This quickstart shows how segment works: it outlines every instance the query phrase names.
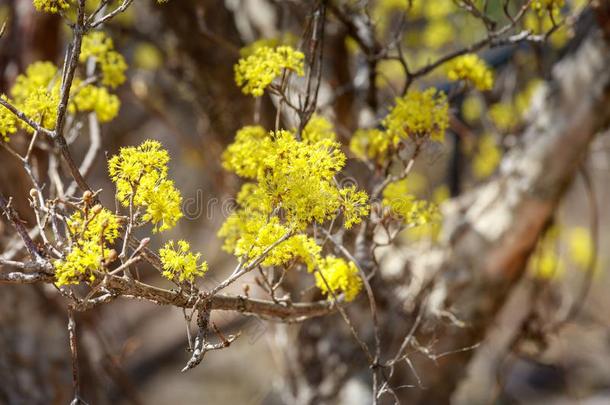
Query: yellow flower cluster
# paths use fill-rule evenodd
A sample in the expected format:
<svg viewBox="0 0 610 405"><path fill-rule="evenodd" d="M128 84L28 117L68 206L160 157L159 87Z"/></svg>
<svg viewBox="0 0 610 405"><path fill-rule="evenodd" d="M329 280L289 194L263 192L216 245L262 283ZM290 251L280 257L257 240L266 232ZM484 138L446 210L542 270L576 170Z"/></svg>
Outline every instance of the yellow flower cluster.
<svg viewBox="0 0 610 405"><path fill-rule="evenodd" d="M334 177L345 164L345 156L339 149L339 144L327 138L323 134L313 135L313 128L306 129L307 139L320 139L313 142L307 140L297 141L293 133L284 130L267 134L262 127L245 127L237 133L235 142L229 146L223 155L223 164L225 168L243 177L257 181L256 186L248 186L255 198L258 210L271 211L276 207L281 208L288 223L297 229L304 229L311 221L321 223L333 217L342 207L347 225L360 222L360 216L352 217L351 214L361 214L367 211L366 204L360 204L367 199L365 193L354 191L353 195L342 194L335 184Z"/></svg>
<svg viewBox="0 0 610 405"><path fill-rule="evenodd" d="M163 55L157 46L151 43L143 42L139 44L135 49L133 58L134 64L137 67L144 70L154 71L160 68L163 64Z"/></svg>
<svg viewBox="0 0 610 405"><path fill-rule="evenodd" d="M428 48L437 49L451 42L455 37L455 28L448 22L446 18L439 18L439 19L430 20L422 34L423 36L422 41Z"/></svg>
<svg viewBox="0 0 610 405"><path fill-rule="evenodd" d="M478 143L478 151L473 160L472 167L473 172L476 178L481 179L488 177L495 171L502 157L502 153L499 147L497 146L493 136L487 134L482 136Z"/></svg>
<svg viewBox="0 0 610 405"><path fill-rule="evenodd" d="M386 159L390 148L396 146L399 140L396 136L393 140L386 132L379 129L374 128L372 129L358 129L351 138L349 147L352 153L357 157L363 160L367 159L381 163Z"/></svg>
<svg viewBox="0 0 610 405"><path fill-rule="evenodd" d="M456 58L447 64L447 75L450 80L455 81L464 80L469 82L478 89L483 91L492 89L494 81L492 72L488 65L480 57L475 54L467 54Z"/></svg>
<svg viewBox="0 0 610 405"><path fill-rule="evenodd" d="M352 225L360 222L362 218L369 214L368 195L363 191L359 190L353 185L339 189L339 192L342 202L341 204L344 218L344 227L349 230L352 226Z"/></svg>
<svg viewBox="0 0 610 405"><path fill-rule="evenodd" d="M17 130L17 119L14 114L7 109L0 105L0 135L5 142L9 142L9 135L15 133ZM7 97L4 95L0 95L3 100L8 101Z"/></svg>
<svg viewBox="0 0 610 405"><path fill-rule="evenodd" d="M566 230L554 224L546 233L539 243L538 247L531 260L533 273L534 276L543 279L553 279L560 278L564 275L565 271L568 266L568 262L559 255L558 251L564 251L561 247L565 245L570 264L574 265L577 270L588 270L594 258L595 250L594 243L589 230L585 227L579 226L567 229ZM600 267L595 267L594 272L598 271ZM568 231L563 235L563 230Z"/></svg>
<svg viewBox="0 0 610 405"><path fill-rule="evenodd" d="M99 87L91 85L80 86L80 80L74 80L73 85L73 93L68 109L70 113L91 111L95 112L100 123L109 122L117 116L120 108L120 100L116 95L110 94L105 87Z"/></svg>
<svg viewBox="0 0 610 405"><path fill-rule="evenodd" d="M35 62L27 67L25 74L22 74L17 77L11 91L11 103L23 112L31 119L40 123L44 128L51 129L55 126L56 120L56 111L59 100L59 88L60 86L57 67L50 62ZM24 122L20 122L20 126L29 131L34 131Z"/></svg>
<svg viewBox="0 0 610 405"><path fill-rule="evenodd" d="M200 262L201 256L200 252L195 254L190 251L190 244L183 240L179 240L176 245L173 240L168 242L159 251L160 259L162 263L163 269L162 275L169 280L173 280L177 279L180 282L188 282L193 283L196 277L203 277L208 269L207 261Z"/></svg>
<svg viewBox="0 0 610 405"><path fill-rule="evenodd" d="M58 69L52 62L35 62L28 66L24 74L18 75L10 92L11 97L2 96L3 99L11 103L28 117L48 129L53 129L56 123L56 117L60 94L60 81ZM120 102L117 96L109 93L105 87L97 87L91 84L83 85L81 79L77 78L73 81L68 109L70 113L94 111L100 122L108 122L117 116L120 106ZM34 132L28 124L19 120L7 109L0 106L0 134L6 142L9 135L15 133L19 127L29 132Z"/></svg>
<svg viewBox="0 0 610 405"><path fill-rule="evenodd" d="M551 13L554 15L558 15L560 10L565 6L565 0L534 0L531 5L532 9L534 9L540 16L547 12Z"/></svg>
<svg viewBox="0 0 610 405"><path fill-rule="evenodd" d="M169 156L158 141L148 140L137 147L127 147L121 148L120 153L112 157L108 164L110 176L117 186L117 198L126 208L132 202L134 207L146 209L141 219L145 222L150 222L155 225L153 232L162 231L173 227L182 216L181 208L182 198L180 193L175 187L173 181L167 178Z"/></svg>
<svg viewBox="0 0 610 405"><path fill-rule="evenodd" d="M331 255L319 261L319 270L315 273L316 285L322 292L331 298L333 294L345 293L345 301L352 301L358 294L361 291L363 283L358 273L358 269L352 261L348 262L341 258L338 258Z"/></svg>
<svg viewBox="0 0 610 405"><path fill-rule="evenodd" d="M313 143L324 140L336 141L336 134L334 131L333 125L325 118L321 116L317 115L313 115L303 130L302 137L304 141L308 142Z"/></svg>
<svg viewBox="0 0 610 405"><path fill-rule="evenodd" d="M528 110L534 93L538 90L542 83L540 80L532 80L525 86L524 90L518 93L512 101L500 102L492 105L489 109L489 117L498 130L505 132L509 131L521 123L521 122Z"/></svg>
<svg viewBox="0 0 610 405"><path fill-rule="evenodd" d="M254 260L268 250L270 246L277 245L268 252L261 265L289 267L296 263L304 264L310 273L322 264L321 247L305 232L311 223L322 223L342 214L344 227L348 228L360 222L369 212L368 197L365 192L358 190L353 186L342 188L335 183L335 176L345 165L345 155L340 151L332 125L322 117L315 116L303 130L301 142L292 131L266 132L262 127L252 126L242 128L236 135L235 142L228 146L223 156L223 167L251 181L244 184L237 196L238 209L229 216L217 234L224 239L224 249L248 261Z"/></svg>
<svg viewBox="0 0 610 405"><path fill-rule="evenodd" d="M376 27L381 34L388 32L393 18L399 13L404 15L413 21L417 21L417 32L413 31L408 32L408 36L416 36L417 43L423 43L429 49L437 49L455 40L456 36L456 31L455 27L451 22L451 17L459 8L454 0L437 0L433 1L419 0L381 0L374 2L372 12ZM426 24L425 28L421 29L421 25L425 20Z"/></svg>
<svg viewBox="0 0 610 405"><path fill-rule="evenodd" d="M102 84L114 88L125 82L125 73L127 65L122 55L114 50L114 45L112 39L106 35L103 31L95 31L85 35L82 42L81 53L79 59L83 63L90 57L95 59L101 71L102 77Z"/></svg>
<svg viewBox="0 0 610 405"><path fill-rule="evenodd" d="M358 159L375 161L380 164L385 161L401 141L411 137L415 142L420 142L427 138L441 142L444 138L444 133L449 124L448 105L445 95L432 88L422 92L415 90L408 92L404 97L395 99L396 104L382 121L385 130L374 128L357 130L353 135L350 141L350 150Z"/></svg>
<svg viewBox="0 0 610 405"><path fill-rule="evenodd" d="M95 279L94 270L102 270L101 264L112 259L109 246L118 238L120 226L120 220L110 211L98 205L90 209L86 208L82 213L78 211L73 214L67 222L69 232L73 243L70 252L63 258L54 262L56 271L55 276L57 286L76 284L84 280L91 282Z"/></svg>
<svg viewBox="0 0 610 405"><path fill-rule="evenodd" d="M431 222L440 221L440 213L436 204L423 200L417 199L414 195L409 192L407 179L403 179L389 184L384 190L382 204L390 209L393 215L400 217L409 227L415 227L431 223Z"/></svg>
<svg viewBox="0 0 610 405"><path fill-rule="evenodd" d="M252 54L244 58L240 59L234 68L235 74L235 80L238 86L241 87L244 94L250 94L256 97L262 96L265 90L275 79L281 75L284 69L295 72L299 75L303 75L303 67L304 53L295 50L289 46L279 46L275 48L265 46L261 46L254 50Z"/></svg>
<svg viewBox="0 0 610 405"><path fill-rule="evenodd" d="M549 38L549 41L552 46L556 48L560 48L564 46L573 33L568 24L562 24L562 21L560 13L560 8L550 7L552 8L544 8L537 10L535 9L525 15L523 22L524 28L534 34L541 35L545 35L552 31ZM555 28L556 24L560 27Z"/></svg>
<svg viewBox="0 0 610 405"><path fill-rule="evenodd" d="M397 143L396 139L405 139L410 137L417 141L428 137L432 140L442 142L444 138L444 133L449 124L448 105L445 94L433 88L430 88L422 92L417 90L411 90L404 97L395 99L396 104L382 122L394 143Z"/></svg>
<svg viewBox="0 0 610 405"><path fill-rule="evenodd" d="M59 11L67 9L69 6L69 0L33 0L33 4L37 11L41 11L51 13L58 13Z"/></svg>
<svg viewBox="0 0 610 405"><path fill-rule="evenodd" d="M565 271L565 264L561 259L557 252L557 248L559 236L559 228L556 226L551 226L539 242L539 244L530 261L532 265L531 269L535 277L546 280L561 277Z"/></svg>
<svg viewBox="0 0 610 405"><path fill-rule="evenodd" d="M593 258L594 252L594 245L589 230L583 227L575 227L570 230L568 237L569 252L572 262L585 270L589 266Z"/></svg>
<svg viewBox="0 0 610 405"><path fill-rule="evenodd" d="M232 251L236 256L251 259L257 258L268 248L290 232L289 228L281 223L277 217L272 217L268 220L260 215L256 215L246 218L242 215L240 219L242 221L239 236ZM297 234L288 238L271 250L261 264L265 266L277 266L288 264L292 261L297 261L306 265L307 269L311 272L315 268L321 249L313 239L304 234ZM222 228L219 235L223 236Z"/></svg>

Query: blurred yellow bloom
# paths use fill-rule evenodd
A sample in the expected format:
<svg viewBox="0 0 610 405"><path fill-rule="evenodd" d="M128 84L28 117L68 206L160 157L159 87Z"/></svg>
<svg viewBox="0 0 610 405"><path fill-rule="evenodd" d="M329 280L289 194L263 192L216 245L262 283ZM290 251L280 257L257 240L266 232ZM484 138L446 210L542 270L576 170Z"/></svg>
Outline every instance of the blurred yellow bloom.
<svg viewBox="0 0 610 405"><path fill-rule="evenodd" d="M362 281L358 273L358 269L352 261L348 262L343 259L332 256L328 256L319 262L319 270L315 273L316 285L322 292L331 298L333 294L337 294L344 293L346 302L352 301L358 294L362 288Z"/></svg>
<svg viewBox="0 0 610 405"><path fill-rule="evenodd" d="M494 137L488 134L484 134L480 139L478 143L478 150L473 160L472 167L475 177L479 179L483 179L493 174L500 162L502 154L500 149L496 144Z"/></svg>
<svg viewBox="0 0 610 405"><path fill-rule="evenodd" d="M475 54L467 54L454 59L447 64L447 75L450 80L455 81L464 80L469 82L479 90L488 90L492 89L494 80L492 71L482 59Z"/></svg>
<svg viewBox="0 0 610 405"><path fill-rule="evenodd" d="M436 90L435 88L430 88L422 92L417 90L411 90L404 97L395 99L395 105L382 122L390 136L402 139L406 139L410 137L417 139L428 137L432 140L442 142L444 139L444 133L449 124L448 105L445 94Z"/></svg>

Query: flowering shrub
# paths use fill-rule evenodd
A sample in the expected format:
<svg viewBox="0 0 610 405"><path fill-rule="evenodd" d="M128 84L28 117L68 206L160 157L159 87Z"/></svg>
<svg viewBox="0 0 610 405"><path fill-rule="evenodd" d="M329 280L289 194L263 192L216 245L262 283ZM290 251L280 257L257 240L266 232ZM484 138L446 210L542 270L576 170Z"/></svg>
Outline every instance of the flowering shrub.
<svg viewBox="0 0 610 405"><path fill-rule="evenodd" d="M405 362L413 369L408 357L411 349L438 360L419 338L421 326L429 337L438 318L467 329L453 312L454 293L469 283L461 275L481 269L472 279L483 284L497 272L477 263L476 246L501 251L491 229L517 220L504 211L505 220L470 228L469 204L487 214L474 200L489 190L475 188L495 174L509 146L521 143L520 135L529 118L527 111L541 82L534 78L532 56L516 45L529 41L543 46L548 37L553 48L567 41L572 33L567 14L574 2L539 0L502 5L472 1L381 0L372 2L294 2L293 7L312 7L298 36L235 20L235 29L244 41L260 30L275 36L256 40L238 50L233 41L208 31L205 7L195 10L200 37L230 54L232 66L213 66L235 81L221 84L198 70L202 65L180 62L189 47L174 46L179 30L157 42L152 28L133 30L134 13L127 14L133 1L33 0L32 7L67 23L72 38L62 61L36 61L10 77L7 94L0 95L0 144L22 166L32 188L28 201L35 222L20 221L9 200L0 195L0 206L24 246L12 249L28 259L0 258L0 266L15 266L19 271L1 276L11 282L40 281L55 285L53 292L67 299L71 312L85 311L121 296L182 308L187 325L190 358L183 372L198 365L206 352L228 347L238 336L225 336L210 319L211 311L228 310L286 322L296 322L337 312L348 327L336 334L349 333L361 348L374 381L374 402L392 391L394 369ZM167 73L187 76L196 91L177 86L171 101L197 100L202 111L184 109L184 126L198 122L208 163L217 161L233 178L217 176L224 184L236 184L234 206L217 230L223 250L231 254L236 267L221 280L214 256L200 253L195 240L187 241L179 222L184 221L182 179L170 175L170 153L156 139L146 139L138 145L124 145L104 162L113 190L101 189L89 175L100 152L128 131L122 125L111 126L112 140L105 137L104 126L119 116L123 94L130 103L124 115L135 112L135 102L166 126L157 126L182 135L183 122L175 123L153 83L168 86ZM531 226L542 237L538 245L519 245L519 264L533 250L532 274L538 283L562 277L570 265L582 269L595 268L596 243L585 228L569 228L565 242L556 228L545 227L550 217ZM454 251L462 248L461 232L479 232L465 240L474 246L458 264L460 275L438 287ZM514 45L514 69L507 72L486 50L501 45ZM407 262L423 245L430 249L429 263L416 267ZM365 306L370 311L372 328L365 329L351 321ZM403 327L387 328L388 322L414 315L407 338ZM471 188L473 194L441 207L447 199ZM455 225L445 213L457 210L466 225ZM396 353L385 353L380 343L399 342ZM564 261L556 247L558 241L566 245L569 259ZM133 40L115 35L136 32L146 41ZM234 92L228 101L219 96L224 85ZM187 158L202 152L189 144ZM242 282L232 295L226 287ZM458 342L469 343L477 331ZM122 16L124 26L110 25ZM475 345L455 349L464 354ZM177 141L170 137L167 144L173 149ZM519 195L509 202L520 207ZM386 316L378 316L377 303ZM193 326L199 333L191 339Z"/></svg>

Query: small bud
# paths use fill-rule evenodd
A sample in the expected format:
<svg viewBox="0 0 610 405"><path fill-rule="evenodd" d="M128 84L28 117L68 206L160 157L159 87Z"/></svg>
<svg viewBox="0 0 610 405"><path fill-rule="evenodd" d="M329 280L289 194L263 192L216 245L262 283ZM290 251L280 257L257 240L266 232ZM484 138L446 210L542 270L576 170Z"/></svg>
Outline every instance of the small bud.
<svg viewBox="0 0 610 405"><path fill-rule="evenodd" d="M108 252L106 261L108 264L114 262L118 257L118 253L113 249L112 249Z"/></svg>
<svg viewBox="0 0 610 405"><path fill-rule="evenodd" d="M38 192L35 188L31 188L33 189L30 189L29 195L34 199L36 199L38 196Z"/></svg>
<svg viewBox="0 0 610 405"><path fill-rule="evenodd" d="M89 204L91 202L93 195L94 194L90 191L88 190L83 193L83 201L87 204Z"/></svg>
<svg viewBox="0 0 610 405"><path fill-rule="evenodd" d="M92 213L95 215L99 214L102 210L102 206L100 204L96 204L92 209Z"/></svg>

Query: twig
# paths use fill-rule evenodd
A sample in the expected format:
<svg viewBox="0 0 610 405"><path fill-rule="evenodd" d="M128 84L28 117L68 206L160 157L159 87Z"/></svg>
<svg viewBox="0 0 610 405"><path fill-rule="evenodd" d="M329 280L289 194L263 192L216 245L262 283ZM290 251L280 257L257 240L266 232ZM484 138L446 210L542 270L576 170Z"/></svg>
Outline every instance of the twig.
<svg viewBox="0 0 610 405"><path fill-rule="evenodd" d="M42 257L38 249L33 241L30 237L26 228L15 210L5 198L1 192L0 194L0 208L4 213L21 238L31 258L38 263L44 263L46 262Z"/></svg>
<svg viewBox="0 0 610 405"><path fill-rule="evenodd" d="M87 28L95 28L116 16L118 14L125 11L131 4L134 0L124 0L122 4L114 10L105 15L97 20L92 22L87 21ZM95 14L91 16L94 17ZM91 17L88 19L91 20Z"/></svg>
<svg viewBox="0 0 610 405"><path fill-rule="evenodd" d="M74 313L72 308L68 308L68 324L69 342L71 354L72 362L72 378L74 394L73 399L70 405L75 405L81 403L80 394L79 374L78 357L77 337L76 326L74 318Z"/></svg>
<svg viewBox="0 0 610 405"><path fill-rule="evenodd" d="M42 132L51 137L53 137L53 132L43 127L30 118L24 113L18 109L6 100L0 97L0 104L10 111L21 120L27 124L33 129L38 132Z"/></svg>
<svg viewBox="0 0 610 405"><path fill-rule="evenodd" d="M82 38L85 31L84 14L85 16L85 0L78 0L77 19L73 29L73 40L71 45L67 51L63 71L60 95L60 100L57 111L57 117L55 129L50 135L60 150L63 157L67 164L72 176L82 191L92 191L82 176L71 155L66 141L63 135L63 131L71 87L72 85L81 50Z"/></svg>

